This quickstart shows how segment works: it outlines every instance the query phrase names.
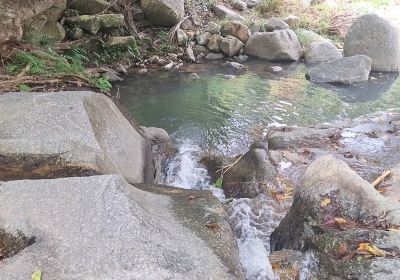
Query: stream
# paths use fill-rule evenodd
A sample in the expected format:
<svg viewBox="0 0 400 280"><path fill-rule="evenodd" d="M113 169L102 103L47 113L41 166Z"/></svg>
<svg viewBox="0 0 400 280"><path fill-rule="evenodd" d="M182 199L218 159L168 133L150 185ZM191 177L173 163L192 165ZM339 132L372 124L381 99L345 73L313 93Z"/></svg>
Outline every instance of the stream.
<svg viewBox="0 0 400 280"><path fill-rule="evenodd" d="M320 124L346 118L355 118L371 112L400 109L400 81L395 74L381 73L372 73L370 80L366 83L350 86L326 85L318 85L311 83L305 79L306 66L301 63L281 64L262 61L251 61L245 64L249 67L248 74L233 77L227 70L220 67L220 63L198 64L187 65L179 72L157 72L146 75L132 77L119 86L119 92L122 102L137 121L144 126L164 128L178 146L179 152L169 162L165 175L165 181L171 186L183 188L210 189L220 200L224 200L223 192L213 186L205 168L198 163L203 152L208 152L225 155L236 155L247 151L251 142L265 134L267 127L273 125L277 126L296 125L300 126ZM277 279L268 260L269 250L269 236L282 218L282 214L276 213L267 197L261 195L254 199L235 199L227 208L232 226L237 238L240 258L247 280L263 279L272 280ZM308 254L301 275L302 280L308 279L307 267L312 265L312 258ZM189 78L189 73L198 73L199 79L193 80Z"/></svg>

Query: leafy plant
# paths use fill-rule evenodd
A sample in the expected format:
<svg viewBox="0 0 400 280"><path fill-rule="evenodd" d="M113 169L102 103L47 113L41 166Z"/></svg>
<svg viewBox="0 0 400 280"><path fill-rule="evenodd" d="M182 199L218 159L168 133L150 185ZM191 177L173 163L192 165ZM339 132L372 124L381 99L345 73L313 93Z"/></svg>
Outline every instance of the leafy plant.
<svg viewBox="0 0 400 280"><path fill-rule="evenodd" d="M99 78L92 79L92 84L101 90L107 92L111 90L112 86L108 79L103 77L99 77Z"/></svg>
<svg viewBox="0 0 400 280"><path fill-rule="evenodd" d="M25 84L20 84L19 87L20 92L28 92L32 91L32 88L29 86Z"/></svg>
<svg viewBox="0 0 400 280"><path fill-rule="evenodd" d="M214 184L215 187L218 188L222 188L223 184L223 176L222 176L218 178Z"/></svg>

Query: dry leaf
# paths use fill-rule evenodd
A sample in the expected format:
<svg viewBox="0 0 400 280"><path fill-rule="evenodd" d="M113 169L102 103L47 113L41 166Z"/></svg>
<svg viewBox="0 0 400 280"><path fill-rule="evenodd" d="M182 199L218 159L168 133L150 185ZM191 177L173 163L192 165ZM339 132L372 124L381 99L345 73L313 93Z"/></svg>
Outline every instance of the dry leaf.
<svg viewBox="0 0 400 280"><path fill-rule="evenodd" d="M347 250L348 252L348 247L346 243L340 243L337 250L340 255L342 255L346 254Z"/></svg>
<svg viewBox="0 0 400 280"><path fill-rule="evenodd" d="M341 218L334 218L334 219L336 223L336 224L341 225L349 223L345 220L346 219Z"/></svg>
<svg viewBox="0 0 400 280"><path fill-rule="evenodd" d="M329 205L331 203L331 199L327 197L328 198L324 198L320 205L322 206L320 207L325 207Z"/></svg>
<svg viewBox="0 0 400 280"><path fill-rule="evenodd" d="M361 243L358 248L357 251L366 252L368 252L373 255L379 257L385 257L387 253L387 252L378 248L374 245L369 243Z"/></svg>
<svg viewBox="0 0 400 280"><path fill-rule="evenodd" d="M204 225L210 229L215 230L219 230L220 228L221 227L217 224L215 223L212 223Z"/></svg>
<svg viewBox="0 0 400 280"><path fill-rule="evenodd" d="M272 266L273 270L280 270L281 268L280 264L278 263L273 263Z"/></svg>

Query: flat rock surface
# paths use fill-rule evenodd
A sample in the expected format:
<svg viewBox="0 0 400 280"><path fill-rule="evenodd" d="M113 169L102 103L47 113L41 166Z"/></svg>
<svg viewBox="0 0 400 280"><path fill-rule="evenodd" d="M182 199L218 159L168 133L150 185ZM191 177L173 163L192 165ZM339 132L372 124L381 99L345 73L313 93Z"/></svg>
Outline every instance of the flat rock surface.
<svg viewBox="0 0 400 280"><path fill-rule="evenodd" d="M10 234L17 235L21 233L28 237L36 237L34 243L10 258L4 259L0 269L0 279L15 280L30 279L31 274L38 269L42 270L42 279L99 279L130 279L243 279L238 263L234 263L236 252L234 239L228 223L224 221L226 215L218 201L207 192L193 192L170 188L143 187L163 194L156 194L144 191L130 185L120 176L112 175L90 177L41 180L25 180L0 183L0 227ZM219 228L215 229L207 228L205 223L218 223Z"/></svg>
<svg viewBox="0 0 400 280"><path fill-rule="evenodd" d="M130 183L137 183L152 180L152 174L151 161L152 157L150 145L141 134L139 127L135 128L120 112L115 104L107 97L99 93L87 92L58 92L56 93L9 93L0 96L0 180L51 178L92 175L97 174L122 174Z"/></svg>

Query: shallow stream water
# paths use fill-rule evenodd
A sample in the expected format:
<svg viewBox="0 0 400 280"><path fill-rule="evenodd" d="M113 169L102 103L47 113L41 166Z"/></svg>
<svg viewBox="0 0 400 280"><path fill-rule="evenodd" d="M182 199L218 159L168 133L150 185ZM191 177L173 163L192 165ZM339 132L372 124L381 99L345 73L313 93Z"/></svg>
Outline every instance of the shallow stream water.
<svg viewBox="0 0 400 280"><path fill-rule="evenodd" d="M284 64L274 64L263 61L251 61L245 65L250 68L247 74L235 77L227 70L220 67L220 63L197 65L188 65L180 72L159 72L131 78L119 86L120 99L140 125L165 128L179 147L179 152L170 162L165 172L167 185L184 188L211 189L218 198L224 199L222 191L213 188L205 168L198 163L203 151L208 151L219 154L234 155L247 151L252 141L262 135L268 126L297 125L313 125L337 120L343 118L353 118L372 112L390 110L400 110L400 81L395 74L373 73L367 83L350 86L316 85L305 79L306 66L300 63ZM247 279L277 279L268 260L269 250L269 235L278 224L281 217L275 211L266 197L261 196L254 199L236 199L228 206L228 214L237 237L240 258ZM200 78L194 81L189 78L189 73L197 73Z"/></svg>

